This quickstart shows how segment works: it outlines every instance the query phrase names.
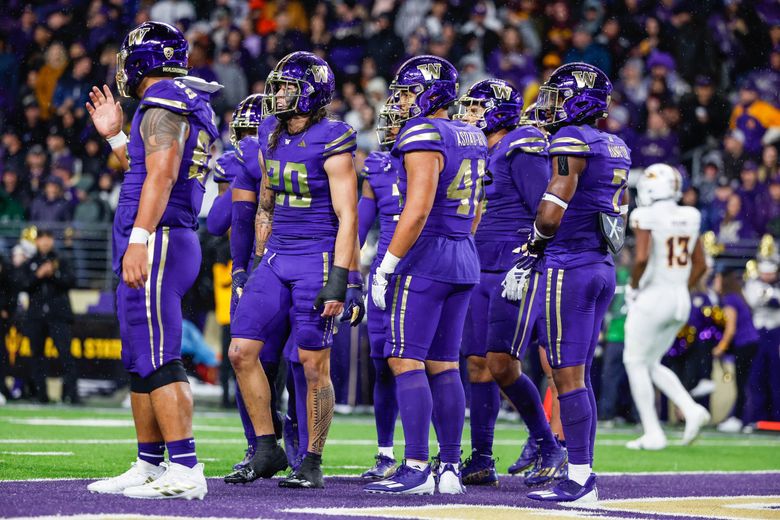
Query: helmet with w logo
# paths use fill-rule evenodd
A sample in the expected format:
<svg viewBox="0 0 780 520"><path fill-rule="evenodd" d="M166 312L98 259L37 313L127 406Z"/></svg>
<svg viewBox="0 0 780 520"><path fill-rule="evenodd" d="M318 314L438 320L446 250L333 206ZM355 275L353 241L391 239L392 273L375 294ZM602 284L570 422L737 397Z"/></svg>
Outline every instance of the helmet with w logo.
<svg viewBox="0 0 780 520"><path fill-rule="evenodd" d="M236 148L239 140L237 131L244 129L257 129L260 125L262 121L262 112L263 96L260 94L252 94L240 102L236 107L232 115L229 132L230 142Z"/></svg>
<svg viewBox="0 0 780 520"><path fill-rule="evenodd" d="M335 93L335 80L333 72L326 61L311 52L299 51L290 54L281 59L266 80L263 108L263 115L274 115L284 119L296 114L308 114L326 106L332 101Z"/></svg>
<svg viewBox="0 0 780 520"><path fill-rule="evenodd" d="M607 110L613 88L611 82L604 72L592 65L581 62L575 62L564 65L555 70L547 81L541 86L537 100L537 121L540 126L555 127L580 124L593 120L607 117Z"/></svg>
<svg viewBox="0 0 780 520"><path fill-rule="evenodd" d="M458 100L459 111L455 118L476 126L488 134L504 128L511 128L519 124L523 102L520 92L513 86L505 81L497 79L486 79L478 82L471 86L466 94Z"/></svg>
<svg viewBox="0 0 780 520"><path fill-rule="evenodd" d="M393 99L400 105L404 113L403 121L420 116L427 116L440 109L445 108L456 101L458 88L458 73L454 66L445 59L430 55L425 55L412 58L402 64L390 86Z"/></svg>
<svg viewBox="0 0 780 520"><path fill-rule="evenodd" d="M182 76L188 73L187 62L188 42L177 28L165 23L149 21L143 23L128 33L123 42L117 55L116 83L120 95L124 97L138 97L136 90L145 77L157 74L167 76Z"/></svg>

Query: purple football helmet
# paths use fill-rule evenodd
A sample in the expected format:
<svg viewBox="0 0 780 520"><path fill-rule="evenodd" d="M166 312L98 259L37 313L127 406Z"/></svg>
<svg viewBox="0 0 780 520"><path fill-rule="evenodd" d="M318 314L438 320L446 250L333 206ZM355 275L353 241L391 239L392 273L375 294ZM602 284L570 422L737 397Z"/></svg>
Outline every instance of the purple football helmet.
<svg viewBox="0 0 780 520"><path fill-rule="evenodd" d="M377 138L381 147L386 150L390 149L394 143L396 139L402 124L402 113L400 105L390 96L380 110L377 122L376 129Z"/></svg>
<svg viewBox="0 0 780 520"><path fill-rule="evenodd" d="M288 118L296 114L308 114L326 106L332 101L335 93L335 78L332 70L326 61L310 52L298 51L290 54L281 59L274 69L269 75L266 81L263 109L263 115L273 115L283 118Z"/></svg>
<svg viewBox="0 0 780 520"><path fill-rule="evenodd" d="M440 109L445 108L456 101L458 88L458 73L454 66L445 59L430 55L424 55L409 59L401 65L390 87L394 101L400 104L404 113L402 121L421 116L427 116ZM414 96L412 101L410 94Z"/></svg>
<svg viewBox="0 0 780 520"><path fill-rule="evenodd" d="M143 23L128 33L123 42L117 55L117 65L116 80L118 91L122 97L138 97L136 91L143 79L156 73L167 76L180 76L187 75L188 42L177 28L165 23L149 21Z"/></svg>
<svg viewBox="0 0 780 520"><path fill-rule="evenodd" d="M239 139L237 135L237 131L243 129L257 129L260 125L262 121L262 115L263 95L259 94L252 94L240 102L236 107L232 115L229 132L230 143L236 148Z"/></svg>
<svg viewBox="0 0 780 520"><path fill-rule="evenodd" d="M521 94L514 86L502 80L496 79L486 79L478 82L471 86L467 92L458 101L459 111L455 118L474 125L489 134L504 128L513 128L519 123L523 102Z"/></svg>
<svg viewBox="0 0 780 520"><path fill-rule="evenodd" d="M576 62L563 65L554 71L546 82L541 86L537 100L536 118L540 126L556 128L567 125L573 125L582 124L594 119L599 119L607 117L607 112L613 87L609 79L604 72L592 65L581 62Z"/></svg>

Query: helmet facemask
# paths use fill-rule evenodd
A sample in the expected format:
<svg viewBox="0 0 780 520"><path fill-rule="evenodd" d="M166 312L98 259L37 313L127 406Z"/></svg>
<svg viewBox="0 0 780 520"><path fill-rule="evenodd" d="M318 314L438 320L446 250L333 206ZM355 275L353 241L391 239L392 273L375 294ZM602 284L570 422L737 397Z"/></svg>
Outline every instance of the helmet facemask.
<svg viewBox="0 0 780 520"><path fill-rule="evenodd" d="M391 97L392 103L398 107L399 113L396 115L401 126L407 121L413 118L423 115L422 109L417 103L419 96L423 93L424 89L423 85L419 84L405 85L399 85L393 82L390 86Z"/></svg>
<svg viewBox="0 0 780 520"><path fill-rule="evenodd" d="M458 111L453 117L454 120L459 120L476 127L480 129L485 129L487 125L485 114L488 108L487 104L492 103L492 100L480 99L475 98L464 95L458 100Z"/></svg>
<svg viewBox="0 0 780 520"><path fill-rule="evenodd" d="M301 105L301 99L309 95L314 92L313 86L308 82L287 76L282 75L282 72L274 71L270 73L266 82L263 101L263 116L273 115L281 119L288 119L296 114L306 113Z"/></svg>
<svg viewBox="0 0 780 520"><path fill-rule="evenodd" d="M547 85L542 85L539 90L535 111L535 116L537 124L542 127L549 126L553 126L567 120L567 116L566 112L563 108L565 103L574 93L570 90L562 92L558 88Z"/></svg>
<svg viewBox="0 0 780 520"><path fill-rule="evenodd" d="M125 48L117 53L116 60L116 71L115 78L118 91L121 97L131 97L131 93L127 89L128 76L125 70L125 65L128 53L128 52Z"/></svg>
<svg viewBox="0 0 780 520"><path fill-rule="evenodd" d="M391 147L395 142L404 121L402 118L402 112L399 105L394 102L392 98L388 98L380 111L376 127L376 133L380 146L387 148Z"/></svg>

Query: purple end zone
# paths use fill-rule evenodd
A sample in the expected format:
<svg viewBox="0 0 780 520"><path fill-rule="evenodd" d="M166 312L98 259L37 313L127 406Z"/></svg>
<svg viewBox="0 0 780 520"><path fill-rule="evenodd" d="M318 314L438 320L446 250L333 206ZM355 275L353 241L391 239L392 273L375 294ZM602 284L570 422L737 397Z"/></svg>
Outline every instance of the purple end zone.
<svg viewBox="0 0 780 520"><path fill-rule="evenodd" d="M91 494L86 490L87 480L37 481L0 481L0 517L88 514L138 514L229 518L332 519L336 516L313 513L291 513L284 510L296 508L354 508L433 505L438 504L466 504L556 509L556 505L541 505L526 498L527 489L519 478L503 477L499 488L470 486L464 496L409 496L391 497L364 493L359 478L327 478L325 490L286 490L278 488L277 481L262 480L245 486L228 486L219 479L209 479L209 493L204 501L152 500L147 501L128 499L121 496ZM693 496L708 497L779 494L778 473L631 475L601 477L599 481L600 499L625 499L651 497L674 497ZM638 517L614 511L602 513L611 517ZM641 515L647 519L655 516Z"/></svg>

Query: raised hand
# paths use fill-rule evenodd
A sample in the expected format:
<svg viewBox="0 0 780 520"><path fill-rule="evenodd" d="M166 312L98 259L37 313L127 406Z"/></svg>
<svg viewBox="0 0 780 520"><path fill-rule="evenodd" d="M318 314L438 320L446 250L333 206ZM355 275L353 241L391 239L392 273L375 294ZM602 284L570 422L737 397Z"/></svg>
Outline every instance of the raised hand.
<svg viewBox="0 0 780 520"><path fill-rule="evenodd" d="M118 134L122 130L123 120L123 113L119 102L115 100L108 86L104 84L102 92L98 87L94 86L89 93L91 102L86 102L86 108L91 117L97 131L104 138L108 138Z"/></svg>

